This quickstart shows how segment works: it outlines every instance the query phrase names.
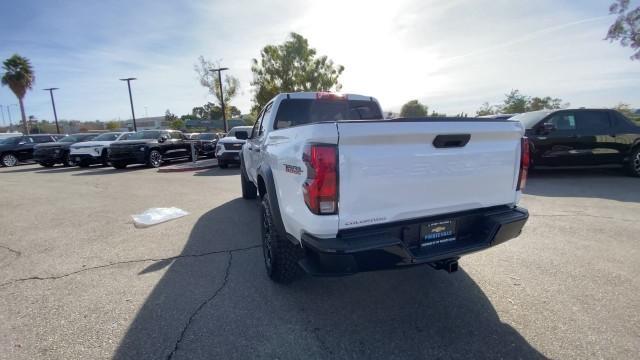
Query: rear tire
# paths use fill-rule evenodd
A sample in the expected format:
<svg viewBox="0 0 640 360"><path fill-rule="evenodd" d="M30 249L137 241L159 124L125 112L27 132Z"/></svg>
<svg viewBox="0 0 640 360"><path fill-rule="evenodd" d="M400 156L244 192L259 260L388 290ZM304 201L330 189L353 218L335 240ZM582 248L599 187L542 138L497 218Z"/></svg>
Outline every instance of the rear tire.
<svg viewBox="0 0 640 360"><path fill-rule="evenodd" d="M109 164L108 157L108 153L106 149L103 149L102 151L101 158L101 162L103 166L108 166Z"/></svg>
<svg viewBox="0 0 640 360"><path fill-rule="evenodd" d="M112 162L112 167L114 167L116 169L123 169L127 167L127 165L126 163L118 162Z"/></svg>
<svg viewBox="0 0 640 360"><path fill-rule="evenodd" d="M294 244L287 239L284 234L280 234L275 225L273 219L268 198L266 195L262 201L261 208L262 220L261 229L263 249L263 254L268 277L275 282L284 284L289 283L301 272L297 262L302 257L302 248Z"/></svg>
<svg viewBox="0 0 640 360"><path fill-rule="evenodd" d="M147 161L147 166L153 168L159 168L162 163L162 157L161 153L157 150L150 150Z"/></svg>
<svg viewBox="0 0 640 360"><path fill-rule="evenodd" d="M257 196L257 189L255 185L247 178L246 173L244 166L241 165L241 177L242 197L245 199L255 199Z"/></svg>
<svg viewBox="0 0 640 360"><path fill-rule="evenodd" d="M68 167L72 165L72 163L69 156L69 153L67 152L62 154L62 163L64 167Z"/></svg>
<svg viewBox="0 0 640 360"><path fill-rule="evenodd" d="M13 154L11 153L7 153L9 154L5 154L0 157L0 164L4 167L12 167L17 165L18 161L17 157Z"/></svg>
<svg viewBox="0 0 640 360"><path fill-rule="evenodd" d="M56 164L49 162L42 162L38 164L42 166L44 166L42 167L50 168L54 166Z"/></svg>
<svg viewBox="0 0 640 360"><path fill-rule="evenodd" d="M628 165L627 163L627 168L628 172L631 176L638 177L640 177L640 146L637 146L631 153L630 159Z"/></svg>

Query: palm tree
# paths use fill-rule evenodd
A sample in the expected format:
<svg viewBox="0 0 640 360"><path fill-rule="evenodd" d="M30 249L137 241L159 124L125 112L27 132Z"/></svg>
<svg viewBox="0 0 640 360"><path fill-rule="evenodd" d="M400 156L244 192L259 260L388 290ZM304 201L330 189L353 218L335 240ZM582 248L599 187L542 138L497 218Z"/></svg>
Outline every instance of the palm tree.
<svg viewBox="0 0 640 360"><path fill-rule="evenodd" d="M8 85L18 99L20 107L23 126L26 133L29 134L26 116L24 108L23 99L27 91L31 89L35 80L33 69L28 59L17 54L15 54L3 62L3 69L5 72L1 80L2 85Z"/></svg>

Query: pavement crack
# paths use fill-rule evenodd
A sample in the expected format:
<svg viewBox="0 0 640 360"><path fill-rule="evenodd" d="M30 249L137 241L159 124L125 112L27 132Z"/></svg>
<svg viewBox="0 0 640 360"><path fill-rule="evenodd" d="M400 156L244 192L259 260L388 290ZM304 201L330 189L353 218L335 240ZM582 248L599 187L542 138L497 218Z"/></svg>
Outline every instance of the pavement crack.
<svg viewBox="0 0 640 360"><path fill-rule="evenodd" d="M21 252L17 250L13 249L8 246L1 244L0 243L0 248L3 248L14 254L18 257L21 256Z"/></svg>
<svg viewBox="0 0 640 360"><path fill-rule="evenodd" d="M225 274L222 284L215 290L213 294L198 306L192 314L191 314L181 332L179 337L175 343L173 349L169 355L168 354L167 360L172 359L176 353L188 329L198 313L209 303L214 300L217 296L225 287L228 281L229 276L232 263L233 256L233 252L229 250L228 255L229 255L228 262L226 267Z"/></svg>
<svg viewBox="0 0 640 360"><path fill-rule="evenodd" d="M16 283L34 280L55 280L63 278L87 271L105 268L118 265L145 262L153 262L199 257L207 256L217 254L226 253L231 254L232 252L249 250L263 246L261 245L251 245L253 246L223 250L219 250L195 254L184 254L163 258L150 258L127 260L121 261L90 267L59 275L47 276L44 277L40 276L34 276L16 279L0 284L0 288Z"/></svg>

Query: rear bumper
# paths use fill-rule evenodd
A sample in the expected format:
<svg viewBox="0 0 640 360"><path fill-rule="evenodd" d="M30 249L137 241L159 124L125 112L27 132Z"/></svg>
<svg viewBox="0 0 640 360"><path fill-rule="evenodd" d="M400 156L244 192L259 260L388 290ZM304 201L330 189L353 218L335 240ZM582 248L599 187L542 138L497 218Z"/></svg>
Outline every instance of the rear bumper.
<svg viewBox="0 0 640 360"><path fill-rule="evenodd" d="M528 211L524 208L501 206L409 221L350 230L340 232L336 238L328 239L320 239L305 233L301 240L307 255L300 261L301 268L313 275L345 275L365 271L370 271L425 264L431 264L447 260L455 260L464 255L491 247L517 237L528 219ZM455 219L457 224L457 235L455 241L433 246L422 246L420 239L420 228L422 224L446 219Z"/></svg>

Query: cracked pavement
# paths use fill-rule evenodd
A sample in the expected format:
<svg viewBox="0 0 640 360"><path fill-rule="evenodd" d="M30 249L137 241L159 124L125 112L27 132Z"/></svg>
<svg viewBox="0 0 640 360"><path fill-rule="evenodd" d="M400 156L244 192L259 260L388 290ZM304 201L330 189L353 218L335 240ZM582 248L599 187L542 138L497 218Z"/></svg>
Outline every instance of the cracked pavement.
<svg viewBox="0 0 640 360"><path fill-rule="evenodd" d="M640 270L640 181L611 170L544 170L532 173L522 203L532 215L521 237L492 249L462 258L460 271L452 275L422 267L337 278L302 278L289 286L273 285L264 274L259 237L259 221L257 204L241 200L238 171L213 169L192 173L161 173L141 167L119 172L109 168L45 168L29 165L0 169L0 182L3 186L0 249L0 359L223 359L446 358L635 358L640 351L640 281L637 275ZM192 213L186 217L144 229L135 229L129 217L150 207L176 206Z"/></svg>

